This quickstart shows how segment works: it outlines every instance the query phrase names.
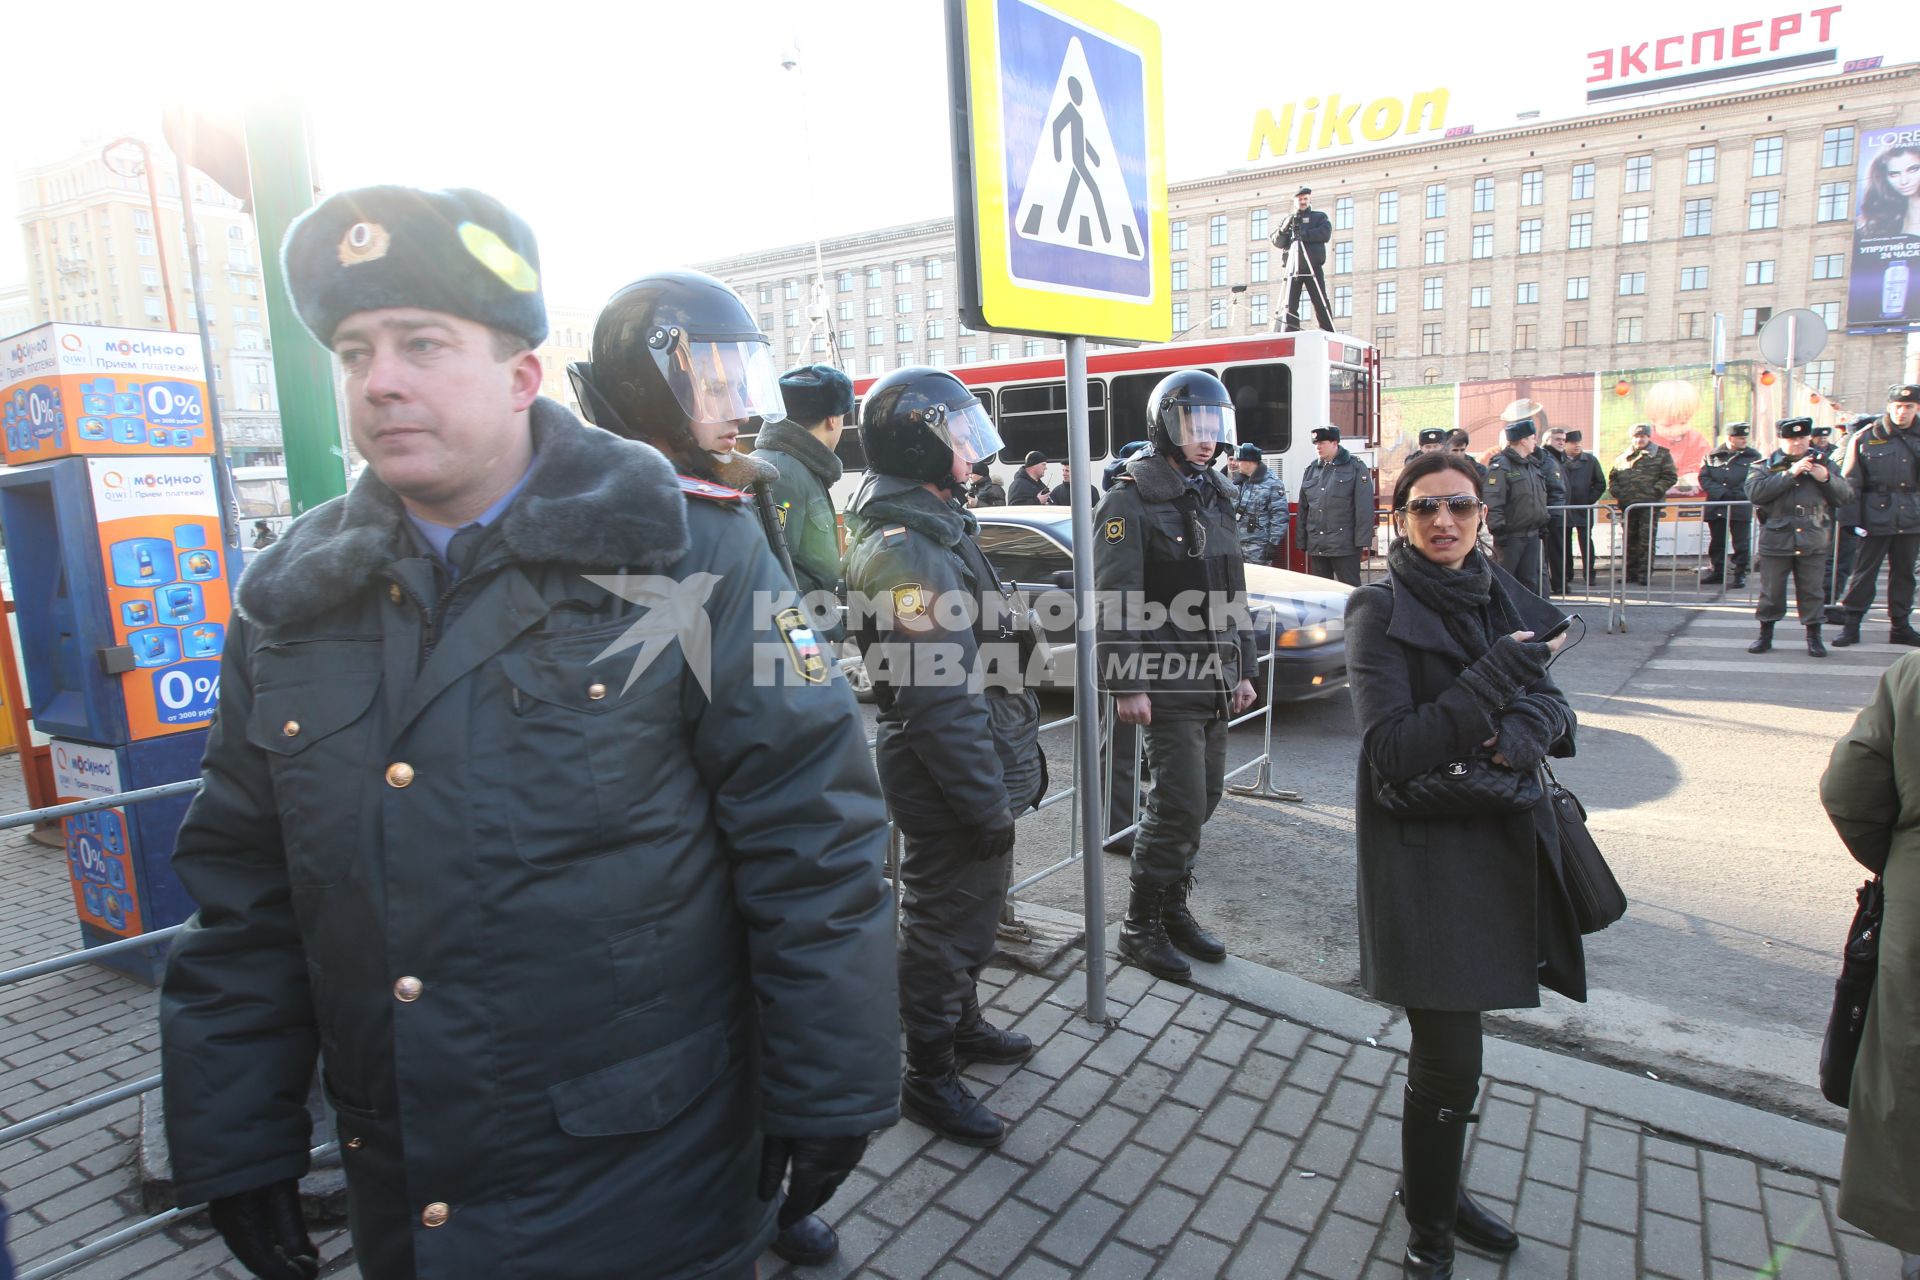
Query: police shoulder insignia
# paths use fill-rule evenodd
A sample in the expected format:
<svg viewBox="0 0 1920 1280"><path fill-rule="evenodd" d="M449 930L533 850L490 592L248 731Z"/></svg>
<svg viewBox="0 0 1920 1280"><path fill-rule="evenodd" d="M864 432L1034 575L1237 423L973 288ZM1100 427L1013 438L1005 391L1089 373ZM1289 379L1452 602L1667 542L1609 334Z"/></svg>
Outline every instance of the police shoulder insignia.
<svg viewBox="0 0 1920 1280"><path fill-rule="evenodd" d="M896 622L914 620L926 614L929 604L924 586L916 582L900 584L891 590L893 611Z"/></svg>
<svg viewBox="0 0 1920 1280"><path fill-rule="evenodd" d="M1499 483L1499 476L1497 468L1489 467L1489 473L1485 479L1484 483L1490 486Z"/></svg>
<svg viewBox="0 0 1920 1280"><path fill-rule="evenodd" d="M776 505L774 509L777 521L781 529L785 529L792 503L783 502Z"/></svg>
<svg viewBox="0 0 1920 1280"><path fill-rule="evenodd" d="M886 546L896 545L905 541L908 533L907 527L901 525L884 527L881 532L881 545Z"/></svg>
<svg viewBox="0 0 1920 1280"><path fill-rule="evenodd" d="M1110 544L1117 544L1123 541L1126 535L1126 523L1124 518L1116 517L1107 520L1104 525L1104 532L1105 540Z"/></svg>
<svg viewBox="0 0 1920 1280"><path fill-rule="evenodd" d="M801 610L790 607L780 611L775 617L775 624L788 651L796 673L808 683L825 684L829 677L829 665L818 639Z"/></svg>
<svg viewBox="0 0 1920 1280"><path fill-rule="evenodd" d="M718 502L739 502L744 500L746 496L743 492L709 481L681 474L677 476L683 496L696 497Z"/></svg>

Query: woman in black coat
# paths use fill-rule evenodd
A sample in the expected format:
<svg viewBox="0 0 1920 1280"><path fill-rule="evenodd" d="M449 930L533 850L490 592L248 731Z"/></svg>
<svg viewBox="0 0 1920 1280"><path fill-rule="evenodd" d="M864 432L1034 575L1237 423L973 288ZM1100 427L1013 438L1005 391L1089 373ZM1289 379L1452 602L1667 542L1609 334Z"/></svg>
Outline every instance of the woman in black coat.
<svg viewBox="0 0 1920 1280"><path fill-rule="evenodd" d="M1412 1037L1403 1124L1403 1195L1411 1232L1404 1264L1407 1277L1451 1277L1455 1236L1496 1254L1511 1251L1518 1241L1508 1225L1470 1199L1461 1187L1461 1159L1479 1088L1482 1010L1538 1006L1540 985L1585 1000L1581 939L1560 877L1557 832L1545 798L1528 813L1418 819L1396 816L1380 805L1375 791L1477 755L1521 772L1536 770L1546 755L1572 755L1573 712L1546 672L1564 637L1548 645L1531 639L1556 624L1559 613L1492 563L1475 545L1485 515L1480 472L1463 456L1437 452L1417 457L1400 473L1391 502L1397 536L1388 553L1389 578L1352 593L1346 615L1350 683L1362 738L1356 801L1361 980L1371 996L1406 1009Z"/></svg>

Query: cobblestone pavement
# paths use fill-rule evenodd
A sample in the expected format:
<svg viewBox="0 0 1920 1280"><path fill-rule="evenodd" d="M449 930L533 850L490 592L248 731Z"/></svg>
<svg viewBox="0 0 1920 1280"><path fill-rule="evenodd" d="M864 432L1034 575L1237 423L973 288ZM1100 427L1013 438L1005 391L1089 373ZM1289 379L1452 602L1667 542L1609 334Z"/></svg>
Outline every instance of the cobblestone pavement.
<svg viewBox="0 0 1920 1280"><path fill-rule="evenodd" d="M1405 1033L1390 1012L1244 962L1201 967L1221 995L1158 981L1124 966L1111 971L1108 1028L1085 1022L1077 950L1046 976L989 970L990 1007L1041 1045L1021 1068L975 1066L968 1072L1013 1130L994 1152L958 1147L907 1121L882 1134L827 1211L841 1230L842 1255L826 1268L792 1269L768 1255L761 1276L882 1277L1322 1277L1394 1277L1406 1230L1393 1206ZM1888 1277L1898 1276L1897 1256L1838 1221L1833 1207L1838 1135L1606 1068L1489 1040L1489 1084L1469 1151L1467 1183L1492 1209L1512 1216L1524 1244L1506 1264L1462 1253L1461 1277ZM153 992L104 969L88 967L0 989L0 1123L10 1124L157 1070ZM15 1258L27 1268L142 1217L136 1161L137 1104L131 1100L0 1148L0 1189L12 1211ZM15 832L0 834L0 967L57 954L75 943L62 855ZM245 1277L198 1217L67 1273L83 1280ZM343 1230L320 1235L328 1276L357 1277ZM14 770L0 767L0 807L25 807Z"/></svg>

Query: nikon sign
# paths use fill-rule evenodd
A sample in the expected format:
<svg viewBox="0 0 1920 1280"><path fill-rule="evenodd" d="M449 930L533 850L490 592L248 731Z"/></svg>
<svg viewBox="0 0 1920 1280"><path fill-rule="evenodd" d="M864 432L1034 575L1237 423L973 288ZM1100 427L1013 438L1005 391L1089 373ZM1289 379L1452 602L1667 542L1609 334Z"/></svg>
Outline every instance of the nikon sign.
<svg viewBox="0 0 1920 1280"><path fill-rule="evenodd" d="M1384 142L1396 136L1443 131L1451 93L1443 87L1413 94L1410 99L1384 97L1365 103L1344 104L1339 93L1326 98L1310 97L1298 104L1286 104L1277 113L1264 107L1255 114L1247 157L1249 163L1258 162L1266 152L1277 158L1291 154L1351 145L1358 141Z"/></svg>

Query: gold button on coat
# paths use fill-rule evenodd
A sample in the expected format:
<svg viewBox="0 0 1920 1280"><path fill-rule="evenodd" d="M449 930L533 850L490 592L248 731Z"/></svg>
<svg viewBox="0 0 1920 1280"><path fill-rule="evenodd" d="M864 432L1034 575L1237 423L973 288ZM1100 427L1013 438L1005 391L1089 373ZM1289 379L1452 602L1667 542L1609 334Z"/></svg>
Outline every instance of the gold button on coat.
<svg viewBox="0 0 1920 1280"><path fill-rule="evenodd" d="M412 1002L418 999L424 991L424 983L416 977L410 976L403 976L394 983L394 995L400 1002Z"/></svg>
<svg viewBox="0 0 1920 1280"><path fill-rule="evenodd" d="M396 583L390 585L388 594L392 602L398 604L403 601L404 595L402 588Z"/></svg>
<svg viewBox="0 0 1920 1280"><path fill-rule="evenodd" d="M297 736L300 731L300 726L298 721L294 720L288 720L283 726L282 731L283 735L289 738Z"/></svg>
<svg viewBox="0 0 1920 1280"><path fill-rule="evenodd" d="M592 700L601 700L605 698L607 693L607 688L605 684L597 682L588 686L587 695Z"/></svg>
<svg viewBox="0 0 1920 1280"><path fill-rule="evenodd" d="M442 1226L448 1221L450 1214L449 1206L442 1202L434 1202L427 1205L422 1212L421 1219L423 1225L429 1228L436 1228Z"/></svg>
<svg viewBox="0 0 1920 1280"><path fill-rule="evenodd" d="M385 777L387 784L395 788L404 788L410 785L416 775L413 767L405 762L395 762L386 770Z"/></svg>

